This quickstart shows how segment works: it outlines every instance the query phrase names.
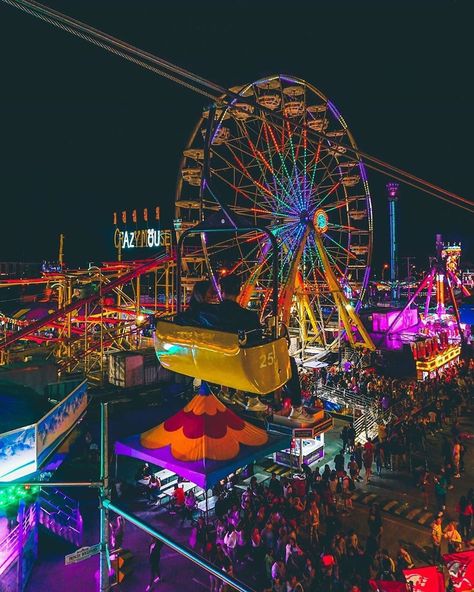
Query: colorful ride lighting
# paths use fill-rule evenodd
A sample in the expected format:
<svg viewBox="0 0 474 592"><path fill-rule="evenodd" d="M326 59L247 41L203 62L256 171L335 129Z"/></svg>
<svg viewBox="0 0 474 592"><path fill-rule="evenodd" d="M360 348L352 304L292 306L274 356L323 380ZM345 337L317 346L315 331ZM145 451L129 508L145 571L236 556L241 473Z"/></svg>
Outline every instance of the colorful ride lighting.
<svg viewBox="0 0 474 592"><path fill-rule="evenodd" d="M461 346L452 346L448 348L448 349L441 353L438 353L426 360L417 360L416 365L417 371L431 372L437 370L441 368L450 362L456 360L460 356L461 350Z"/></svg>
<svg viewBox="0 0 474 592"><path fill-rule="evenodd" d="M142 314L138 314L136 318L136 322L137 326L138 326L142 325L145 321L146 320L146 316Z"/></svg>
<svg viewBox="0 0 474 592"><path fill-rule="evenodd" d="M399 184L395 182L389 182L391 183L387 183L386 188L388 192L389 198L395 200L398 198L398 194Z"/></svg>
<svg viewBox="0 0 474 592"><path fill-rule="evenodd" d="M316 230L321 234L323 234L327 231L328 227L328 216L326 212L322 209L318 209L315 213L313 218L313 222Z"/></svg>

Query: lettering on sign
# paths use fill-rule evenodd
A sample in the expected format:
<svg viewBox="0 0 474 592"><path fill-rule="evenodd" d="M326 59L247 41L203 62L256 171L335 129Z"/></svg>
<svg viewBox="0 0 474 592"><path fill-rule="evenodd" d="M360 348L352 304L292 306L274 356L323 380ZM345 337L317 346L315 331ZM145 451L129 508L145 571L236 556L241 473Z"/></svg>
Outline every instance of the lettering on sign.
<svg viewBox="0 0 474 592"><path fill-rule="evenodd" d="M293 430L293 437L296 438L314 438L314 429L312 428L296 428L294 429Z"/></svg>
<svg viewBox="0 0 474 592"><path fill-rule="evenodd" d="M149 229L143 229L131 231L116 229L114 235L114 242L115 248L129 249L138 248L146 248L169 247L171 246L171 230Z"/></svg>
<svg viewBox="0 0 474 592"><path fill-rule="evenodd" d="M79 549L73 553L65 556L65 565L68 565L80 562L100 552L101 545L97 544L92 546L87 547L83 547Z"/></svg>

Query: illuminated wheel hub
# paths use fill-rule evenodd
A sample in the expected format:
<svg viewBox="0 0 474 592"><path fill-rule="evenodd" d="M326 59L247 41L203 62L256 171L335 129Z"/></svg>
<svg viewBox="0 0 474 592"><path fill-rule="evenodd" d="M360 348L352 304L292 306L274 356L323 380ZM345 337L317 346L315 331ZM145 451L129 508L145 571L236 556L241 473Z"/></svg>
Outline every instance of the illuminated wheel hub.
<svg viewBox="0 0 474 592"><path fill-rule="evenodd" d="M327 213L322 209L318 209L314 215L313 222L315 229L318 233L323 234L328 230L328 225L329 219Z"/></svg>

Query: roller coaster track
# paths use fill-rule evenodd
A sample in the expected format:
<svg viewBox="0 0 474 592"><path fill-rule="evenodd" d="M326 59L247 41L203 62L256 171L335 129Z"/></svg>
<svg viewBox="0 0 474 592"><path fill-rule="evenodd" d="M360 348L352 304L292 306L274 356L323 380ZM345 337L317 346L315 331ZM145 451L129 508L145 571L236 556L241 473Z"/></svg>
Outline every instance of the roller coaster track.
<svg viewBox="0 0 474 592"><path fill-rule="evenodd" d="M174 256L169 254L156 257L139 264L129 271L107 283L101 284L100 290L96 293L83 298L78 299L65 306L58 309L39 320L33 322L23 327L16 332L9 333L5 339L0 342L0 351L8 349L14 343L34 335L34 334L42 329L48 328L56 325L61 319L65 319L68 315L81 308L89 305L99 303L103 297L140 276L163 266L167 263L174 261Z"/></svg>

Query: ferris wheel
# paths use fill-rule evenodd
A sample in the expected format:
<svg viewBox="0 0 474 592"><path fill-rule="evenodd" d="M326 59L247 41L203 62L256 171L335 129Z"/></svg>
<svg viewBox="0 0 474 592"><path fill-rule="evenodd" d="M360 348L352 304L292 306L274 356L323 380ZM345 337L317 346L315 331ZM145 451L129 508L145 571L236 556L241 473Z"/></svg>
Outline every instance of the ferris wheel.
<svg viewBox="0 0 474 592"><path fill-rule="evenodd" d="M351 344L373 345L357 316L369 279L373 232L371 198L364 165L357 155L355 141L344 119L334 104L312 85L300 79L284 75L274 75L251 83L230 89L235 95L222 97L222 102L204 112L194 129L184 150L178 178L175 205L175 226L178 233L213 215L219 208L217 201L237 216L251 221L252 225L269 227L280 245L280 302L281 319L289 329L290 335L298 337L301 350L315 345L326 349L336 346L342 334L346 334ZM239 273L244 283L240 304L258 308L263 316L268 308L272 271L269 241L262 233L251 232L216 242L203 235L185 253L183 286L190 286L199 278L220 273ZM202 176L204 168L211 192L203 190Z"/></svg>

